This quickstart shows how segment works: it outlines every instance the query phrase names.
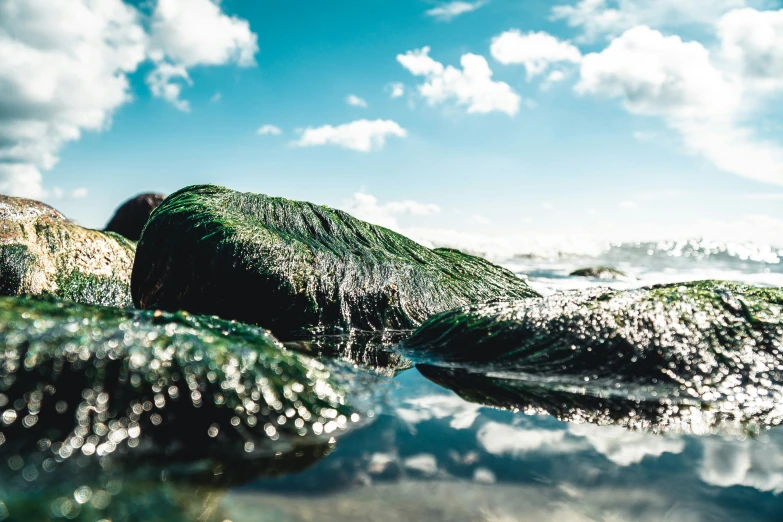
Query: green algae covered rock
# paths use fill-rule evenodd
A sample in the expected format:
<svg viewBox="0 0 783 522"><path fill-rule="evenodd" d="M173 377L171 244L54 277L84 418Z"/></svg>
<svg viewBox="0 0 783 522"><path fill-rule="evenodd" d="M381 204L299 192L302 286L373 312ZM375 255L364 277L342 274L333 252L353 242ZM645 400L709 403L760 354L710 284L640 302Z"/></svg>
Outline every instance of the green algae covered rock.
<svg viewBox="0 0 783 522"><path fill-rule="evenodd" d="M0 458L21 454L27 463L54 458L53 466L72 458L99 458L126 454L126 460L139 460L148 455L174 460L218 459L225 460L240 458L249 465L256 459L279 456L298 447L320 444L360 419L347 403L344 386L318 361L288 351L267 332L255 327L185 313L169 314L158 311L132 311L26 298L0 298Z"/></svg>
<svg viewBox="0 0 783 522"><path fill-rule="evenodd" d="M578 269L569 274L571 276L609 280L614 279L628 279L630 276L619 270L611 267L603 266L597 266L586 268Z"/></svg>
<svg viewBox="0 0 783 522"><path fill-rule="evenodd" d="M690 398L707 402L725 401L760 411L773 409L780 398L783 379L783 289L757 288L735 283L703 281L685 284L664 285L627 291L602 289L556 294L546 298L484 304L459 308L436 316L422 326L401 348L418 362L453 368L462 368L474 373L527 381L539 387L570 389L572 393L617 394L638 398L648 394L655 397Z"/></svg>
<svg viewBox="0 0 783 522"><path fill-rule="evenodd" d="M132 279L133 302L140 308L185 309L194 313L211 314L264 326L279 335L306 330L336 330L352 328L365 330L413 328L435 313L471 303L499 297L513 299L538 295L510 272L479 258L448 249L428 249L388 229L363 222L343 212L308 203L233 191L220 187L205 185L188 187L170 196L154 211L140 239Z"/></svg>
<svg viewBox="0 0 783 522"><path fill-rule="evenodd" d="M131 306L130 279L136 245L121 236L83 228L70 221L54 209L40 202L19 198L0 196L0 295L8 296L31 295L47 295L88 304L115 306Z"/></svg>

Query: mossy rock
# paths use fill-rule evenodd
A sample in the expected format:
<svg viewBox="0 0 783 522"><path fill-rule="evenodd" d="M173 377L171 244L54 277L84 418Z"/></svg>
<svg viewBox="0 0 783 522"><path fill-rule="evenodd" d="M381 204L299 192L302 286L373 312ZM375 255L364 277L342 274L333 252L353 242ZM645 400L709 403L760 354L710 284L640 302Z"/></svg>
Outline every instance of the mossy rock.
<svg viewBox="0 0 783 522"><path fill-rule="evenodd" d="M538 295L512 273L482 259L449 249L429 249L387 229L361 221L341 211L309 203L238 192L215 186L204 185L188 187L168 197L153 213L139 241L132 279L133 302L140 308L182 309L265 326L279 336L306 331L342 331L353 328L367 330L414 328L433 314L455 307L494 298L512 299Z"/></svg>
<svg viewBox="0 0 783 522"><path fill-rule="evenodd" d="M437 366L466 369L475 374L492 373L529 381L545 388L565 387L575 393L618 393L639 398L650 392L659 398L685 398L707 403L727 404L730 411L739 408L761 412L770 410L783 395L783 289L758 288L729 282L702 281L684 284L663 285L627 291L603 289L559 293L546 298L483 304L456 309L432 318L400 347L416 361Z"/></svg>
<svg viewBox="0 0 783 522"><path fill-rule="evenodd" d="M135 244L118 235L84 228L70 221L53 208L36 201L0 195L0 295L7 296L34 295L48 295L83 303L113 306L131 306L130 279L135 253Z"/></svg>
<svg viewBox="0 0 783 522"><path fill-rule="evenodd" d="M602 266L598 266L594 267L584 268L576 270L569 274L571 276L608 280L617 279L629 279L628 275L621 271L612 267Z"/></svg>
<svg viewBox="0 0 783 522"><path fill-rule="evenodd" d="M322 443L360 419L347 403L345 386L322 363L287 350L263 329L213 318L151 311L126 310L28 298L0 298L0 442L0 455L23 455L28 462L54 457L59 463L71 457L92 458L126 455L125 460L141 460L151 456L171 462L204 459L251 461L281 454L298 447Z"/></svg>
<svg viewBox="0 0 783 522"><path fill-rule="evenodd" d="M133 241L138 241L152 211L160 205L166 196L162 194L152 193L143 193L123 203L116 211L112 218L106 226L105 231L114 232L124 237Z"/></svg>

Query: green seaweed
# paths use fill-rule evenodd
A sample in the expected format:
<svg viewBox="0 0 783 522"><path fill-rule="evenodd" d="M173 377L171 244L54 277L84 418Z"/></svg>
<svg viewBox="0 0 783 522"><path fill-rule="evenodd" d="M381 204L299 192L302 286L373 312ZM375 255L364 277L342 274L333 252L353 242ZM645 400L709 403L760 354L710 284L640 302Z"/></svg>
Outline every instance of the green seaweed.
<svg viewBox="0 0 783 522"><path fill-rule="evenodd" d="M52 296L84 303L111 306L131 306L130 279L136 244L117 234L87 229L75 224L51 207L36 201L0 195L0 295L9 296L31 295Z"/></svg>
<svg viewBox="0 0 783 522"><path fill-rule="evenodd" d="M267 327L279 335L312 331L340 332L351 328L368 330L415 328L433 314L458 306L499 297L511 299L538 295L512 273L482 259L448 249L428 249L390 230L363 222L341 211L308 203L232 191L221 187L204 185L185 188L167 198L152 214L139 242L131 284L134 303L140 308L185 309L194 313L213 314Z"/></svg>
<svg viewBox="0 0 783 522"><path fill-rule="evenodd" d="M615 394L693 400L714 405L740 417L749 412L780 418L775 405L783 393L783 289L757 288L736 283L703 281L684 284L662 285L627 291L603 289L556 294L546 298L474 305L449 311L432 318L401 344L401 350L419 363L530 382L544 389L566 388L578 394Z"/></svg>

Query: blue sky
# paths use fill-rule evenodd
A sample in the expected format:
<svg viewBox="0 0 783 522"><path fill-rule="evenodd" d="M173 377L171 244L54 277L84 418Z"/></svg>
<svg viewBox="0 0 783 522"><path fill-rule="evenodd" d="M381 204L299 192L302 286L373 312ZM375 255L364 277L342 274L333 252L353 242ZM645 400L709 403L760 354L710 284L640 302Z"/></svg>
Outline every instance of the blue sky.
<svg viewBox="0 0 783 522"><path fill-rule="evenodd" d="M0 84L12 93L0 107L0 159L13 166L0 173L2 192L40 197L85 225L102 227L120 202L143 191L171 192L191 183L208 183L344 207L361 216L427 239L438 235L468 238L549 235L633 238L702 234L768 241L783 234L783 7L779 2L743 0L656 1L563 0L559 10L549 1L428 2L420 0L317 1L167 0L134 3L109 0L100 9L90 0L5 0L0 8L0 47L23 63L0 68ZM95 31L65 28L73 5L95 13ZM55 56L70 56L79 66L63 65L63 73L49 72ZM54 85L52 92L33 92L31 74L36 85ZM467 55L476 68L469 74L459 64ZM19 131L33 121L49 131ZM359 107L346 102L349 94L361 99ZM481 76L482 59L493 76ZM395 83L405 93L392 98ZM126 86L111 83L126 77Z"/></svg>

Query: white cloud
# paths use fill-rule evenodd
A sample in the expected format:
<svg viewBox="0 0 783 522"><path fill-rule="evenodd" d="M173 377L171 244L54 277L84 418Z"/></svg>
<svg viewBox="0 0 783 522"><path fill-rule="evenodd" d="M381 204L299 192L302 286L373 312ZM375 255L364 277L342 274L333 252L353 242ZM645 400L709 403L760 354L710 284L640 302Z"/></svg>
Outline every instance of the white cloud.
<svg viewBox="0 0 783 522"><path fill-rule="evenodd" d="M472 216L473 221L474 221L479 224L484 225L488 225L492 223L490 219L486 217L481 215L476 214Z"/></svg>
<svg viewBox="0 0 783 522"><path fill-rule="evenodd" d="M137 11L119 0L54 2L46 0L6 0L0 4L0 90L4 94L0 98L0 191L7 194L39 198L43 196L41 170L51 169L58 161L57 153L67 142L80 139L82 131L100 131L109 126L113 111L130 99L129 86L126 74L135 70L145 57L146 37Z"/></svg>
<svg viewBox="0 0 783 522"><path fill-rule="evenodd" d="M257 48L255 35L249 31L247 22L223 14L217 2L206 0L159 0L150 18L150 35L145 30L140 11L121 0L76 0L52 2L48 0L4 0L0 5L0 89L3 95L0 101L0 191L7 194L37 198L45 197L41 171L51 169L58 162L58 152L69 142L78 140L85 131L99 132L109 128L113 112L132 98L127 75L135 71L142 62L152 58L156 65L147 80L153 94L169 101L181 110L189 109L187 102L180 99L182 85L190 83L187 67L235 62L242 66L251 65Z"/></svg>
<svg viewBox="0 0 783 522"><path fill-rule="evenodd" d="M749 87L770 90L783 88L783 9L778 11L759 11L752 9L742 9L732 11L722 17L717 26L719 37L721 41L723 58L727 60L734 71L740 74Z"/></svg>
<svg viewBox="0 0 783 522"><path fill-rule="evenodd" d="M567 431L560 430L527 429L494 422L486 422L477 433L478 444L489 453L498 456L503 455L518 456L532 452L546 450L555 453L568 453L580 447L565 439Z"/></svg>
<svg viewBox="0 0 783 522"><path fill-rule="evenodd" d="M783 491L783 452L780 448L780 441L763 442L750 440L739 443L732 443L728 441L706 439L703 443L704 454L699 473L701 479L708 484L721 487L728 487L741 485L754 488L761 491L769 491L779 494Z"/></svg>
<svg viewBox="0 0 783 522"><path fill-rule="evenodd" d="M74 199L82 199L87 197L88 193L89 193L87 188L82 187L74 189L71 193L71 197Z"/></svg>
<svg viewBox="0 0 783 522"><path fill-rule="evenodd" d="M336 145L347 149L364 152L382 148L385 144L387 136L393 136L403 138L407 136L407 131L394 121L388 120L369 120L363 119L337 126L327 125L315 128L308 128L302 131L301 138L292 144L296 146L305 147L328 145Z"/></svg>
<svg viewBox="0 0 783 522"><path fill-rule="evenodd" d="M219 2L211 0L158 0L151 19L151 46L153 54L165 55L174 62L189 67L200 65L221 65L234 62L241 66L251 66L255 64L254 56L258 50L257 37L250 29L248 21L232 16L227 16L221 10Z"/></svg>
<svg viewBox="0 0 783 522"><path fill-rule="evenodd" d="M341 208L353 216L363 220L395 230L401 230L397 221L397 216L402 215L427 216L440 212L440 208L434 204L425 204L410 200L380 204L375 196L362 192L356 192L351 199L343 202Z"/></svg>
<svg viewBox="0 0 783 522"><path fill-rule="evenodd" d="M222 94L220 92L216 92L210 99L210 102L215 103L220 102L222 98Z"/></svg>
<svg viewBox="0 0 783 522"><path fill-rule="evenodd" d="M665 453L679 454L685 449L685 443L680 437L671 437L635 431L619 426L601 426L589 424L568 424L568 430L571 435L585 438L595 450L617 465L622 466L627 466L641 462L647 456L659 457Z"/></svg>
<svg viewBox="0 0 783 522"><path fill-rule="evenodd" d="M442 21L450 21L456 17L476 10L487 3L484 1L473 2L455 1L442 4L425 12L426 15L430 16Z"/></svg>
<svg viewBox="0 0 783 522"><path fill-rule="evenodd" d="M270 124L265 124L258 129L257 132L258 135L278 135L282 134L282 130L278 127L274 125Z"/></svg>
<svg viewBox="0 0 783 522"><path fill-rule="evenodd" d="M397 61L413 75L425 77L426 82L418 87L419 93L433 106L452 100L458 105L467 107L467 112L483 114L495 111L503 112L512 116L518 112L521 100L520 96L506 83L492 80L493 73L484 57L468 53L461 57L462 70L437 62L429 56L430 47L425 47L419 50L409 51L405 54L397 55Z"/></svg>
<svg viewBox="0 0 783 522"><path fill-rule="evenodd" d="M353 94L351 94L346 97L346 103L351 106L362 108L367 108L368 106L367 102L363 99Z"/></svg>
<svg viewBox="0 0 783 522"><path fill-rule="evenodd" d="M190 112L190 106L188 101L180 99L180 95L182 90L182 84L192 85L193 83L186 68L182 65L175 65L165 62L160 62L147 76L146 81L153 95L162 98L170 103L179 110L185 112ZM178 83L173 80L180 79L182 83Z"/></svg>
<svg viewBox="0 0 783 522"><path fill-rule="evenodd" d="M743 110L748 103L741 78L734 77L717 68L711 61L709 51L699 42L686 42L676 36L665 36L659 31L641 26L630 30L614 40L602 52L585 55L581 68L581 78L575 89L579 93L621 98L627 111L635 114L660 116L683 136L685 146L694 153L702 155L721 170L764 182L783 184L783 149L774 143L756 139L751 131L737 123L742 120Z"/></svg>
<svg viewBox="0 0 783 522"><path fill-rule="evenodd" d="M405 85L399 82L395 82L397 83L392 83L387 86L391 98L394 99L399 98L403 96L405 92Z"/></svg>
<svg viewBox="0 0 783 522"><path fill-rule="evenodd" d="M255 65L254 55L258 50L257 35L251 31L248 22L233 16L228 16L221 11L220 2L215 0L158 0L151 17L150 32L150 55L157 65L147 79L153 94L166 100L182 111L189 111L189 103L180 99L182 84L173 83L171 79L178 78L191 85L187 69L196 66L211 66L235 63L243 68Z"/></svg>
<svg viewBox="0 0 783 522"><path fill-rule="evenodd" d="M438 468L435 456L431 454L419 454L406 458L403 462L405 468L416 471L418 471L426 475L433 475L437 473Z"/></svg>
<svg viewBox="0 0 783 522"><path fill-rule="evenodd" d="M628 29L640 25L659 27L698 25L712 26L720 16L732 9L744 7L750 3L762 4L764 0L696 0L581 0L572 5L559 5L552 8L552 19L563 20L571 27L578 27L582 29L581 41L592 41L601 36L616 36Z"/></svg>
<svg viewBox="0 0 783 522"><path fill-rule="evenodd" d="M545 32L529 32L523 35L519 30L515 29L503 33L493 39L490 50L493 57L501 63L506 64L522 64L526 68L528 79L545 72L550 65L556 63L579 63L582 56L580 50L569 42L560 40Z"/></svg>

